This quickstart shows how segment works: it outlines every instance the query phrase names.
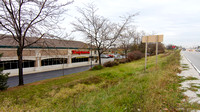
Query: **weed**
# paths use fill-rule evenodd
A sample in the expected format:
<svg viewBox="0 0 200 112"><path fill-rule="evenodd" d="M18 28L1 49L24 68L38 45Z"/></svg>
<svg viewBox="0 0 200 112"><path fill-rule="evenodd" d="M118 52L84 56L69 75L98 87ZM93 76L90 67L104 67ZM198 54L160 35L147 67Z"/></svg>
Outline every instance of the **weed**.
<svg viewBox="0 0 200 112"><path fill-rule="evenodd" d="M99 70L103 69L103 66L99 65L95 65L94 67L89 70Z"/></svg>
<svg viewBox="0 0 200 112"><path fill-rule="evenodd" d="M198 78L190 76L188 77L180 77L179 79L179 83L184 82L188 80L198 80Z"/></svg>
<svg viewBox="0 0 200 112"><path fill-rule="evenodd" d="M187 89L194 92L197 92L199 90L193 87L191 87Z"/></svg>
<svg viewBox="0 0 200 112"><path fill-rule="evenodd" d="M102 73L97 75L106 79L112 79L118 76L110 72L105 72L107 73Z"/></svg>
<svg viewBox="0 0 200 112"><path fill-rule="evenodd" d="M100 77L96 76L91 76L93 77L86 78L79 81L78 80L79 83L88 85L93 84L97 84L103 81L102 80Z"/></svg>
<svg viewBox="0 0 200 112"><path fill-rule="evenodd" d="M153 61L157 58L153 56L148 58L147 71L148 72L144 72L144 59L139 60L132 62L112 67L106 67L100 70L92 70L65 76L61 77L38 82L19 87L9 89L6 91L0 92L0 103L1 103L0 107L1 111L71 111L75 112L80 111L90 112L95 111L106 111L104 112L117 111L119 112L124 111L150 111L154 112L161 111L188 111L196 109L200 109L200 104L189 104L187 101L183 102L182 100L187 98L181 93L183 91L179 89L180 85L179 82L190 79L194 80L195 78L190 77L188 78L183 78L176 76L177 72L180 72L180 55L178 51L174 52L171 52L169 55L163 56L159 55L158 60L159 58L157 69L155 66L155 62ZM193 85L194 88L199 85Z"/></svg>
<svg viewBox="0 0 200 112"><path fill-rule="evenodd" d="M188 64L182 64L182 68L189 68Z"/></svg>
<svg viewBox="0 0 200 112"><path fill-rule="evenodd" d="M189 90L197 92L195 91L199 91L197 90L200 89L200 86L198 84L192 83L191 82Z"/></svg>
<svg viewBox="0 0 200 112"><path fill-rule="evenodd" d="M163 58L168 56L173 52L165 52L162 56L161 54L161 58Z"/></svg>

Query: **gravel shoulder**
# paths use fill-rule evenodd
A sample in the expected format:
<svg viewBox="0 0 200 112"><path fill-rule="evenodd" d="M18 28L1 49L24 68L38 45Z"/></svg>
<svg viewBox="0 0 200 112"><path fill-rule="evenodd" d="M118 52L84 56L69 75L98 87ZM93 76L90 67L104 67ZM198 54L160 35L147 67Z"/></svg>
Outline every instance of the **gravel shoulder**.
<svg viewBox="0 0 200 112"><path fill-rule="evenodd" d="M200 77L199 72L197 72L190 62L189 62L185 56L181 53L181 66L182 72L177 76L182 76L185 80L185 81L181 83L181 87L180 88L186 91L183 94L187 96L188 97L188 101L191 103L196 103L200 104Z"/></svg>

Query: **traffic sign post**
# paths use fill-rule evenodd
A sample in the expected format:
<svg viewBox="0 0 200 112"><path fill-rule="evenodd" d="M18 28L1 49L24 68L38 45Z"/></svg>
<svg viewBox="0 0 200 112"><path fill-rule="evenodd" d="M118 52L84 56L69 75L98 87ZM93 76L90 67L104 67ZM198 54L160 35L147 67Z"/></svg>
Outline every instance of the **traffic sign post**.
<svg viewBox="0 0 200 112"><path fill-rule="evenodd" d="M158 38L160 37L156 36L156 66L157 68L158 59L157 54L158 56Z"/></svg>
<svg viewBox="0 0 200 112"><path fill-rule="evenodd" d="M146 72L147 60L147 55L148 43L151 42L155 42L156 44L156 66L157 68L158 58L157 59L158 51L158 42L163 42L163 35L152 35L150 36L145 36L142 38L142 42L145 43L146 43L145 48L145 70Z"/></svg>
<svg viewBox="0 0 200 112"><path fill-rule="evenodd" d="M148 35L145 41L146 45L145 43L145 70L146 72L147 60L147 55L148 43Z"/></svg>

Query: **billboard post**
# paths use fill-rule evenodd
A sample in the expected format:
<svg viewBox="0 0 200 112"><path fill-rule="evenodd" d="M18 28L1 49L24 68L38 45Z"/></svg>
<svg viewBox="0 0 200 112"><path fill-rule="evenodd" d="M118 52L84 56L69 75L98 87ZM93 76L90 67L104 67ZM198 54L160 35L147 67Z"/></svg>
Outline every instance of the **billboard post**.
<svg viewBox="0 0 200 112"><path fill-rule="evenodd" d="M148 43L151 42L156 43L156 66L157 68L158 60L158 42L163 42L163 35L152 35L150 36L144 36L142 39L142 43L145 43L145 70L146 72L147 60L147 56L148 52L147 51L148 47Z"/></svg>

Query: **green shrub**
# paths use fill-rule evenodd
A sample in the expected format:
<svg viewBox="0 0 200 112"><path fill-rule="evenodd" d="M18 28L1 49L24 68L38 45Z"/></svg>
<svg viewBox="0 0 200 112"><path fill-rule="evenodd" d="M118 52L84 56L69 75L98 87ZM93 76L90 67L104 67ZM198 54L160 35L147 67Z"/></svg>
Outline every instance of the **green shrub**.
<svg viewBox="0 0 200 112"><path fill-rule="evenodd" d="M9 73L4 74L3 75L2 70L0 70L0 90L6 90L8 88L7 83Z"/></svg>
<svg viewBox="0 0 200 112"><path fill-rule="evenodd" d="M107 73L102 73L97 75L106 79L112 79L118 76L114 74L113 74L110 72L105 72Z"/></svg>
<svg viewBox="0 0 200 112"><path fill-rule="evenodd" d="M129 60L127 59L122 59L118 60L118 64L119 62L120 64L129 62Z"/></svg>
<svg viewBox="0 0 200 112"><path fill-rule="evenodd" d="M96 65L90 70L99 70L103 69L103 66L101 65Z"/></svg>
<svg viewBox="0 0 200 112"><path fill-rule="evenodd" d="M144 54L142 52L138 51L134 51L129 53L128 54L128 59L129 61L138 60L144 57Z"/></svg>
<svg viewBox="0 0 200 112"><path fill-rule="evenodd" d="M109 61L103 64L104 67L108 67L117 66L119 63L115 61Z"/></svg>
<svg viewBox="0 0 200 112"><path fill-rule="evenodd" d="M8 88L7 83L9 73L3 74L5 73L1 73L3 72L3 68L0 68L0 90L6 90ZM3 54L0 54L0 59L2 55Z"/></svg>

